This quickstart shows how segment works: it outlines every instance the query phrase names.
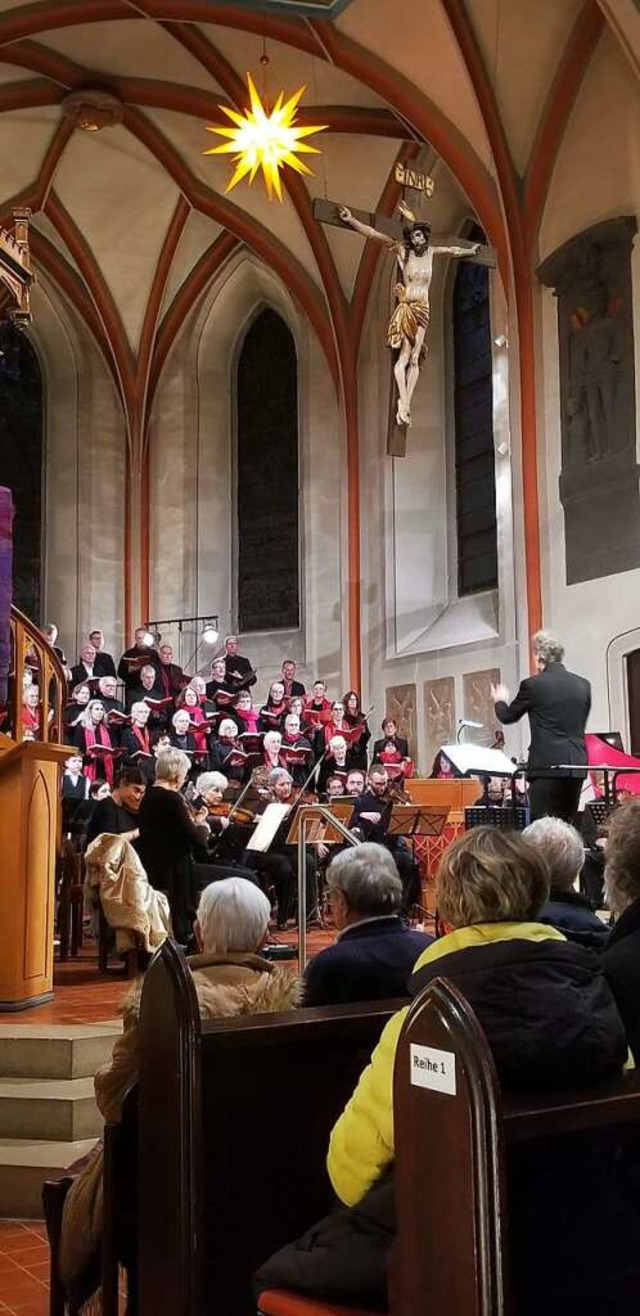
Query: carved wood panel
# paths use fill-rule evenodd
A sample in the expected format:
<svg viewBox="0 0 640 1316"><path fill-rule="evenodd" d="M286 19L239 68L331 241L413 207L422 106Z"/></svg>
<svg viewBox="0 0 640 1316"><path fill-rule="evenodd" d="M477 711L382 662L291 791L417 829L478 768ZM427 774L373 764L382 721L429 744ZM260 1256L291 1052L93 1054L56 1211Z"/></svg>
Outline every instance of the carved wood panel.
<svg viewBox="0 0 640 1316"><path fill-rule="evenodd" d="M424 697L426 744L425 772L429 772L436 754L441 745L454 742L456 733L455 686L454 677L443 677L424 682Z"/></svg>
<svg viewBox="0 0 640 1316"><path fill-rule="evenodd" d="M386 716L393 718L397 725L399 735L407 739L410 757L415 761L417 753L417 694L416 685L412 683L390 687L386 690L385 699Z"/></svg>

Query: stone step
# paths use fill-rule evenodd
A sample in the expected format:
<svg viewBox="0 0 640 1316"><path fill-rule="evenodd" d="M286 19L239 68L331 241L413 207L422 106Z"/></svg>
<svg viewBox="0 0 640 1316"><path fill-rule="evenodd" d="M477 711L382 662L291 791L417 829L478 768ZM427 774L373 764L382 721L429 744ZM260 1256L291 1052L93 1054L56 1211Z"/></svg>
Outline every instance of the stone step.
<svg viewBox="0 0 640 1316"><path fill-rule="evenodd" d="M95 1103L93 1081L89 1076L72 1080L16 1078L0 1078L0 1138L71 1142L101 1135L102 1122Z"/></svg>
<svg viewBox="0 0 640 1316"><path fill-rule="evenodd" d="M0 1138L0 1218L33 1219L43 1219L41 1195L43 1182L47 1179L57 1177L59 1173L87 1154L95 1144L95 1138L74 1141L54 1141Z"/></svg>
<svg viewBox="0 0 640 1316"><path fill-rule="evenodd" d="M115 1019L113 1022L85 1025L28 1025L3 1022L0 1026L0 1078L73 1079L92 1077L100 1066L110 1058L114 1042L121 1031L121 1024Z"/></svg>

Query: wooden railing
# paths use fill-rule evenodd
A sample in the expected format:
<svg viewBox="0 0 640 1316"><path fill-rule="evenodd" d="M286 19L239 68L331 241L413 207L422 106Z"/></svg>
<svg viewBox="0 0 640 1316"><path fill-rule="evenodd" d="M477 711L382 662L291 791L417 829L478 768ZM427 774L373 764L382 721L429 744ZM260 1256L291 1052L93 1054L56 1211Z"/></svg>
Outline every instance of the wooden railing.
<svg viewBox="0 0 640 1316"><path fill-rule="evenodd" d="M18 744L26 740L36 740L43 743L63 743L63 711L66 700L66 680L63 666L55 652L35 624L16 608L11 606L11 666L9 686L8 722L0 728ZM30 729L23 720L23 676L27 668L31 670L34 683L38 690L37 714L39 722L37 731Z"/></svg>

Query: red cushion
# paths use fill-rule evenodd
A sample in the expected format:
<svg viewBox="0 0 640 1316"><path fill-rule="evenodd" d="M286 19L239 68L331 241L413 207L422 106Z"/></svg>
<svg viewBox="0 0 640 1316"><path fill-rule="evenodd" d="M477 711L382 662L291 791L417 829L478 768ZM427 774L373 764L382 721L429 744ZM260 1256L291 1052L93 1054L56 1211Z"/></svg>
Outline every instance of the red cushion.
<svg viewBox="0 0 640 1316"><path fill-rule="evenodd" d="M259 1311L263 1316L375 1316L375 1314L364 1310L311 1299L307 1297L284 1291L267 1291L261 1295L258 1303Z"/></svg>

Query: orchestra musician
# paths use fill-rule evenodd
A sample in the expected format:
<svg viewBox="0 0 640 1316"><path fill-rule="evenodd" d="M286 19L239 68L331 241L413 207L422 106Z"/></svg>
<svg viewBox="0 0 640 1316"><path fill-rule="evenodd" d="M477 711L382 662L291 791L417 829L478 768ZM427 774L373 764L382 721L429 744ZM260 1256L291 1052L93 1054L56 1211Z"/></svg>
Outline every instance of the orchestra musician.
<svg viewBox="0 0 640 1316"><path fill-rule="evenodd" d="M345 787L345 793L350 796L359 796L364 792L366 776L365 772L359 768L353 768L348 771Z"/></svg>
<svg viewBox="0 0 640 1316"><path fill-rule="evenodd" d="M328 804L331 800L342 797L345 793L345 782L342 776L334 775L330 775L327 779L325 789L323 793L325 799Z"/></svg>
<svg viewBox="0 0 640 1316"><path fill-rule="evenodd" d="M148 634L145 628L136 628L134 645L123 653L118 665L117 676L124 682L126 702L130 703L128 696L130 690L139 686L141 669L145 665L153 665L154 671L158 671L160 663L159 655L153 646L148 643Z"/></svg>
<svg viewBox="0 0 640 1316"><path fill-rule="evenodd" d="M353 815L349 825L351 830L362 837L363 841L373 841L386 847L394 857L403 886L403 908L406 916L414 903L420 903L420 883L419 872L408 845L403 837L387 835L395 794L390 788L389 777L385 766L373 764L369 772L367 788L355 801Z"/></svg>
<svg viewBox="0 0 640 1316"><path fill-rule="evenodd" d="M293 697L300 697L304 698L306 694L306 689L303 683L295 679L296 669L296 662L290 659L283 660L281 670L285 696L288 701Z"/></svg>
<svg viewBox="0 0 640 1316"><path fill-rule="evenodd" d="M111 787L114 779L114 762L113 747L110 735L105 719L105 708L101 700L93 699L88 703L80 723L75 729L74 743L83 755L84 771L91 783L99 779L106 780ZM99 753L102 747L106 753Z"/></svg>
<svg viewBox="0 0 640 1316"><path fill-rule="evenodd" d="M238 653L238 641L236 636L230 634L225 637L223 658L225 665L226 680L236 692L241 688L247 689L256 683L257 675L253 669L249 659Z"/></svg>
<svg viewBox="0 0 640 1316"><path fill-rule="evenodd" d="M288 703L285 698L283 682L276 680L271 683L266 703L260 710L259 719L259 728L261 732L274 731L283 732L285 718L289 711Z"/></svg>
<svg viewBox="0 0 640 1316"><path fill-rule="evenodd" d="M350 690L344 696L342 701L344 712L344 722L350 733L350 761L353 766L367 770L367 746L371 737L371 732L366 718L362 712L360 698L356 691Z"/></svg>
<svg viewBox="0 0 640 1316"><path fill-rule="evenodd" d="M292 820L290 810L281 822L267 851L263 853L246 849L243 855L243 864L255 872L264 888L273 883L276 895L278 930L284 930L291 913L293 894L297 890L298 872L298 859L297 846L286 843ZM273 802L291 806L297 801L292 778L285 768L275 767L269 774L269 800L261 806L260 814ZM305 870L306 878L307 923L317 918L316 863L313 847L307 847ZM325 846L318 846L318 853L324 857L329 852Z"/></svg>

